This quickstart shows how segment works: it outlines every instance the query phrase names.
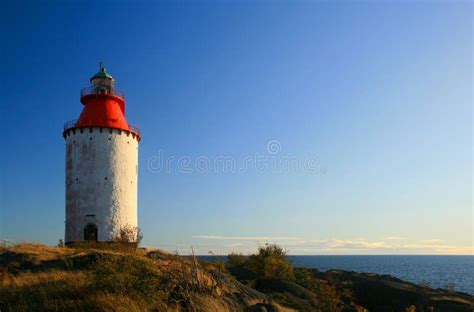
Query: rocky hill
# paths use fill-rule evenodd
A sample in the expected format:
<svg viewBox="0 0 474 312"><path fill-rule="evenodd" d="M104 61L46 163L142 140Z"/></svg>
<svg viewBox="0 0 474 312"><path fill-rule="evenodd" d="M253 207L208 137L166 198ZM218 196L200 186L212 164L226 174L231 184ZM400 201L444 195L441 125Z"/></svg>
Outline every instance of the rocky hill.
<svg viewBox="0 0 474 312"><path fill-rule="evenodd" d="M466 294L430 289L409 283L387 276L340 271L323 272L306 269L295 269L296 278L291 281L279 278L269 278L251 270L241 264L229 267L220 263L210 263L191 257L183 257L158 250L129 248L125 246L101 245L78 245L74 247L50 247L38 244L23 243L6 248L0 248L0 311L7 311L367 311L464 311L472 311L474 307L473 297Z"/></svg>
<svg viewBox="0 0 474 312"><path fill-rule="evenodd" d="M104 248L100 246L50 247L38 244L19 244L12 247L3 249L0 253L1 282L0 293L0 311L185 311L244 311L256 305L269 303L269 297L239 282L227 275L221 273L212 265L188 259L157 250L136 250L124 248Z"/></svg>

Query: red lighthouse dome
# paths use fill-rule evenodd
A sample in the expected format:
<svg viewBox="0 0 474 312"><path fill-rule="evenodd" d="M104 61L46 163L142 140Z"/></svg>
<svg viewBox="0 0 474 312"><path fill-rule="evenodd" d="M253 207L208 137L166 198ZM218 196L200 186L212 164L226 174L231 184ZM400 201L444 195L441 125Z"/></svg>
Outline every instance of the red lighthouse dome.
<svg viewBox="0 0 474 312"><path fill-rule="evenodd" d="M140 134L139 130L128 123L125 117L125 98L124 93L115 88L115 81L113 78L100 63L100 70L90 79L91 85L81 90L81 101L84 106L83 110L78 120L69 123L65 125L65 130L72 128L97 127L103 127L123 130L131 133L140 139Z"/></svg>

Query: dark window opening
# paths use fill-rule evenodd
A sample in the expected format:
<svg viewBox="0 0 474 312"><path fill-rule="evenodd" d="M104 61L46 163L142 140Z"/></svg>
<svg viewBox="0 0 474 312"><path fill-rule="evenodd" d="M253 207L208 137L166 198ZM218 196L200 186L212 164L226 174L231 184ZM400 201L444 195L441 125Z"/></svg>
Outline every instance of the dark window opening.
<svg viewBox="0 0 474 312"><path fill-rule="evenodd" d="M84 229L84 241L97 241L98 234L98 230L96 225L94 224L88 224Z"/></svg>

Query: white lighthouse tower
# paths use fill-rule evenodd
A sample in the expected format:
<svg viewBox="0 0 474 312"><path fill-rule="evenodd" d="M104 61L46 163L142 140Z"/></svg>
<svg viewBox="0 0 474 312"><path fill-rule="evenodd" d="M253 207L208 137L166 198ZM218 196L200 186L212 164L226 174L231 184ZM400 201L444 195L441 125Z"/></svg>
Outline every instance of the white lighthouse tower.
<svg viewBox="0 0 474 312"><path fill-rule="evenodd" d="M137 228L138 146L141 138L139 130L128 123L125 117L125 101L124 94L115 88L115 81L101 64L99 72L90 79L91 85L81 90L81 101L84 106L83 110L78 120L66 123L63 134L66 141L66 211L65 240L66 244L78 241L111 241L121 228L126 227Z"/></svg>

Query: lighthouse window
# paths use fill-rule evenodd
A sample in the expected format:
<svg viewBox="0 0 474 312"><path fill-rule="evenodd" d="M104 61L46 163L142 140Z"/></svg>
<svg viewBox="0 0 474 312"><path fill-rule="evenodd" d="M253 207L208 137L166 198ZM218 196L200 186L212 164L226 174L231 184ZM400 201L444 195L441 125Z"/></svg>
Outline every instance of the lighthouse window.
<svg viewBox="0 0 474 312"><path fill-rule="evenodd" d="M94 138L90 137L90 141L91 140Z"/></svg>
<svg viewBox="0 0 474 312"><path fill-rule="evenodd" d="M108 180L107 176L106 178L105 176L105 180Z"/></svg>

